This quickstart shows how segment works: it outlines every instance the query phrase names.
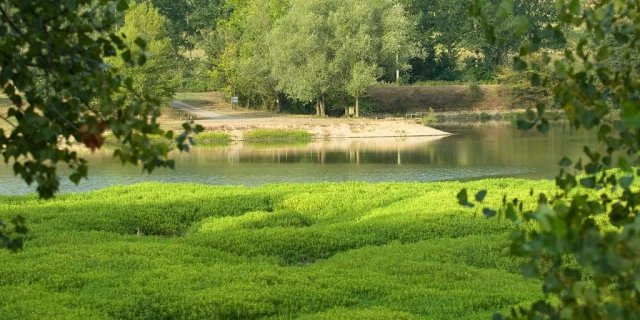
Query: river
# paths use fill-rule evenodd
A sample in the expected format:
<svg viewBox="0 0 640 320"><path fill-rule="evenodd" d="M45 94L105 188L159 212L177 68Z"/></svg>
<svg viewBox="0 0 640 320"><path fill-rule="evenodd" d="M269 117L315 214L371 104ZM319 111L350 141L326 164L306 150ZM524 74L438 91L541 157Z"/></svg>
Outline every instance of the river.
<svg viewBox="0 0 640 320"><path fill-rule="evenodd" d="M117 184L130 184L151 181L178 183L199 183L215 185L240 185L253 186L275 183L307 183L327 181L338 182L350 181L387 182L470 180L494 177L516 177L536 179L551 179L559 172L558 162L564 156L579 157L584 145L595 141L594 136L583 131L577 131L563 125L556 125L549 134L545 135L535 132L522 132L515 129L509 124L493 124L441 125L436 128L456 134L448 137L426 138L384 138L374 139L317 141L304 145L277 146L255 145L239 142L226 147L212 148L197 148L186 154L175 154L176 170L157 170L151 175L142 173L140 168L130 165L124 166L112 159L111 151L104 150L93 153L86 151L81 152L90 162L89 180L83 180L77 187L66 178L61 179L61 192L83 192L103 188ZM0 194L13 195L33 192L34 188L26 186L21 180L13 176L10 166L0 165Z"/></svg>

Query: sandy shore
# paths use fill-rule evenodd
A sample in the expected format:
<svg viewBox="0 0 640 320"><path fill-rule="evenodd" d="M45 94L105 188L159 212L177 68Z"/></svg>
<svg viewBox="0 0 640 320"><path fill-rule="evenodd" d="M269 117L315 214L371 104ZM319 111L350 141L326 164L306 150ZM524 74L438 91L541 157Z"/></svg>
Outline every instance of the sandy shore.
<svg viewBox="0 0 640 320"><path fill-rule="evenodd" d="M433 128L427 127L412 121L402 119L394 120L389 119L381 120L335 119L326 118L322 119L289 117L271 118L232 119L218 120L200 120L195 122L204 126L209 131L230 133L234 140L243 140L244 133L257 129L305 130L315 135L316 139L368 138L391 137L413 137L446 136L451 134Z"/></svg>
<svg viewBox="0 0 640 320"><path fill-rule="evenodd" d="M391 137L423 137L448 136L448 133L419 124L416 119L408 120L403 118L381 119L321 118L309 116L289 115L278 113L257 111L239 108L233 108L229 105L221 101L204 105L191 102L191 104L179 101L173 101L170 106L196 116L195 122L204 126L207 131L228 133L232 135L233 140L243 141L245 133L253 130L260 129L304 130L314 134L316 139L370 138ZM162 122L172 127L180 126L178 122L166 119Z"/></svg>

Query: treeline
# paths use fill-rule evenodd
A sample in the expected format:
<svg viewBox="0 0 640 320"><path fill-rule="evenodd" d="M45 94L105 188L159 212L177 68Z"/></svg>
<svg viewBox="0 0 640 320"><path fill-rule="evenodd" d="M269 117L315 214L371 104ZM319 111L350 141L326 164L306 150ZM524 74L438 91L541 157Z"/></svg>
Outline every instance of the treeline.
<svg viewBox="0 0 640 320"><path fill-rule="evenodd" d="M150 82L140 86L166 96L175 90L186 91L220 90L239 97L242 106L295 113L314 113L319 116L344 114L346 107L355 106L356 114L360 111L360 98L364 96L368 87L377 83L419 84L431 81L498 82L510 84L516 98L529 102L547 95L546 90L530 90L527 77L512 73L512 57L523 43L527 43L557 16L555 0L516 0L512 9L516 18L499 19L504 9L500 0L488 0L484 8L502 42L497 46L488 44L479 21L469 16L470 0L219 0L137 0L121 20L122 31L130 40L139 35L152 44L147 49L151 54L146 70L131 70L139 75L139 82ZM540 43L544 48L561 58L566 39ZM513 30L525 27L528 31L523 37ZM576 39L583 35L576 29Z"/></svg>

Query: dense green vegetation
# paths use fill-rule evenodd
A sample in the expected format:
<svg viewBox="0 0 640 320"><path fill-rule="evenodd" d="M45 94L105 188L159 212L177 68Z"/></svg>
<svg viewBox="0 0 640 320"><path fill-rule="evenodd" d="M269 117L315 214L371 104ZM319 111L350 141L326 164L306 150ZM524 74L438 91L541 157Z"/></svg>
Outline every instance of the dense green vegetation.
<svg viewBox="0 0 640 320"><path fill-rule="evenodd" d="M199 146L213 146L226 145L230 143L232 138L230 134L226 133L216 132L206 132L200 134L192 139L194 145ZM118 147L122 145L114 135L110 133L106 133L104 145L108 147ZM149 136L149 140L155 143L162 143L170 146L171 141L172 140L162 136L155 136Z"/></svg>
<svg viewBox="0 0 640 320"><path fill-rule="evenodd" d="M316 115L340 114L353 103L358 117L360 101L372 84L384 81L400 84L428 80L503 81L519 104L534 106L515 122L521 130L550 131L549 107L562 107L571 127L594 129L603 148L584 147L585 160L564 158L555 183L500 180L466 184L402 185L345 185L274 186L252 189L149 185L118 187L86 195L66 196L48 203L35 198L5 197L0 208L0 233L3 246L17 252L28 239L31 250L14 256L0 252L3 317L12 318L69 317L172 318L292 316L337 317L401 316L475 318L514 306L508 318L595 319L640 319L640 220L637 216L640 199L633 167L640 164L640 100L639 96L640 0L486 0L464 1L379 0L365 4L356 0L100 1L82 0L70 1L7 0L0 5L0 87L12 103L0 118L9 129L0 128L0 148L4 159L27 184L36 183L39 199L53 197L60 185L56 170L61 163L71 168L70 180L77 183L88 174L87 162L65 142L78 141L93 150L104 145L106 131L117 137L114 155L124 163L138 164L149 173L158 167L173 168L168 139L180 150L187 150L203 127L184 123L178 136L159 127L161 108L178 88L206 88L204 81L240 97L242 105L297 112L315 111ZM472 82L468 87L469 102L479 102L487 92ZM254 132L255 137L304 137L305 133ZM130 236L134 226L151 235L144 238ZM457 209L451 203L452 187L459 188ZM522 274L532 281L515 281L520 261ZM619 119L611 116L619 108Z"/></svg>
<svg viewBox="0 0 640 320"><path fill-rule="evenodd" d="M633 168L639 165L640 115L638 92L640 81L638 74L637 51L640 47L640 1L604 0L600 1L556 0L557 17L537 28L534 19L518 13L518 1L501 0L498 16L507 20L513 17L513 34L528 37L513 58L514 70L522 72L515 76L527 80L532 88L522 87L522 97L543 96L527 112L525 118L517 120L518 128L525 131L534 129L543 133L551 131L549 107L562 106L571 127L597 131L598 144L584 145L584 157L579 159L563 158L559 163L563 168L556 177L556 192L552 195L541 191L534 202L515 195L505 195L501 208L484 207L481 212L488 217L500 217L514 222L537 225L532 229L515 229L511 236L511 250L513 255L525 258L527 262L521 266L524 277L542 279L544 298L526 307L514 307L507 315L497 315L494 319L640 319L640 252L639 248L640 222L638 215L640 192L634 184L640 171ZM486 10L488 6L485 0L479 0L471 7L470 14L478 19L485 32L488 43L497 48L511 43L508 36L500 34L499 25ZM486 191L471 194L465 188L457 194L460 205L467 207L482 206ZM549 43L567 44L562 58L556 57L544 46ZM615 117L615 109L620 109L619 117ZM538 191L532 189L531 196Z"/></svg>
<svg viewBox="0 0 640 320"><path fill-rule="evenodd" d="M281 142L307 142L313 139L314 135L307 131L303 130L295 130L273 129L257 129L248 132L244 134L244 139L249 142L264 143L274 142L278 143Z"/></svg>
<svg viewBox="0 0 640 320"><path fill-rule="evenodd" d="M194 1L136 0L133 2L153 6L164 17L162 41L171 41L171 46L154 55L155 64L172 69L164 85L180 91L221 90L240 97L240 104L249 107L291 112L342 115L346 107L355 106L359 115L360 98L365 97L369 86L381 82L405 84L436 82L466 83L496 83L504 80L512 64L511 57L530 37L513 33L516 19L499 15L504 11L501 0L486 1L483 11L489 16L495 30L505 41L497 47L484 41L485 33L476 18L468 15L471 1L445 0L388 0L369 2L346 0L200 0ZM527 18L533 31L539 31L559 14L554 0L532 1L517 0L512 9L521 18ZM125 15L134 16L135 6L120 17L119 24L124 30L149 19L141 17L138 22L127 22ZM564 43L560 41L545 41L541 46L561 55ZM575 40L582 30L575 30ZM143 69L140 74L151 74ZM516 99L513 104L522 103Z"/></svg>
<svg viewBox="0 0 640 320"><path fill-rule="evenodd" d="M352 319L424 318L437 319L488 319L494 312L539 298L539 281L521 279L518 260L509 256L508 243L512 225L505 220L486 219L480 212L457 206L450 198L463 183L424 183L271 185L256 188L161 184L155 183L130 186L117 186L90 193L74 195L63 194L50 201L40 201L35 196L17 197L0 197L0 218L7 219L17 214L26 215L30 230L24 251L16 254L0 251L0 318L41 319L45 318L214 319L272 317L282 319L298 316L303 318ZM463 184L472 190L489 189L494 194L487 199L489 204L499 205L504 189L524 198L528 197L530 188L552 191L553 183L503 179ZM144 237L136 237L136 227L145 233Z"/></svg>

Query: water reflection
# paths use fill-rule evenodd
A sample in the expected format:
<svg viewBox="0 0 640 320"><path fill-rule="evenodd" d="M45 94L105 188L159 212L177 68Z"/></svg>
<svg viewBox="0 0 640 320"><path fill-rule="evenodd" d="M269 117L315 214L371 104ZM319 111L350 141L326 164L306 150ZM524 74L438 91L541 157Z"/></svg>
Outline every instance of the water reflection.
<svg viewBox="0 0 640 320"><path fill-rule="evenodd" d="M113 160L109 151L90 152L86 151L81 152L90 162L90 179L77 186L72 185L66 178L61 181L63 192L80 192L102 188L115 184L128 184L149 181L203 183L217 185L243 185L254 186L263 184L289 182L304 183L324 181L366 181L370 182L464 180L503 176L510 176L534 178L551 178L558 172L557 162L565 155L580 156L583 144L594 141L594 137L581 131L575 131L565 126L557 126L547 135L519 132L507 124L446 126L437 128L457 134L448 137L363 139L357 140L350 139L327 141L317 141L304 145L256 145L236 143L224 148L201 148L192 150L189 154L175 154L176 170L158 170L151 175L143 174L140 168L124 166ZM0 194L24 194L33 190L14 177L9 166L0 166Z"/></svg>

